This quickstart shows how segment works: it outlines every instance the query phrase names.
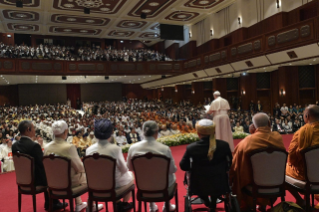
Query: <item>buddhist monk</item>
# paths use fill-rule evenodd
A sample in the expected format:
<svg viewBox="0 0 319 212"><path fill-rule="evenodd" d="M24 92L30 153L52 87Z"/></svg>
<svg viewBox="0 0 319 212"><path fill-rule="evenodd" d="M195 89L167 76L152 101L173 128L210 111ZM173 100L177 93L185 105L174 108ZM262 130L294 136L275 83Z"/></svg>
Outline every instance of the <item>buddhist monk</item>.
<svg viewBox="0 0 319 212"><path fill-rule="evenodd" d="M286 174L290 177L298 180L305 181L304 164L303 158L301 152L304 149L319 144L319 106L315 105L309 105L305 110L303 115L304 119L305 125L300 128L294 135L289 147L288 152L289 153L288 158L288 163L286 167ZM289 190L296 199L298 205L304 206L306 204L296 191L289 189ZM318 195L316 195L316 199L319 200ZM319 206L317 204L316 208Z"/></svg>
<svg viewBox="0 0 319 212"><path fill-rule="evenodd" d="M230 171L230 177L233 182L233 192L236 194L241 207L241 211L250 210L252 207L252 198L242 193L242 189L247 186L253 183L249 160L250 160L249 155L251 151L263 148L266 148L270 146L280 148L286 150L283 143L282 136L277 132L271 132L271 125L269 117L266 113L259 113L253 116L253 124L256 129L253 134L248 136L239 143L235 148L234 153L231 170ZM262 208L266 207L268 201L262 199L258 199L257 202Z"/></svg>

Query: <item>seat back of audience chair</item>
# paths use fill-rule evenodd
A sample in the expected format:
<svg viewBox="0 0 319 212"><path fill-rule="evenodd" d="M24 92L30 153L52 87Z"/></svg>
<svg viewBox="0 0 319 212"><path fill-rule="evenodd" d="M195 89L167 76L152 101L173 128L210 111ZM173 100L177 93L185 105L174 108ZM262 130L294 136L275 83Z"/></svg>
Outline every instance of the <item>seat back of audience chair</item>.
<svg viewBox="0 0 319 212"><path fill-rule="evenodd" d="M24 187L30 187L34 185L34 160L31 156L17 152L13 155L13 159L15 168L16 178L17 185L23 188Z"/></svg>
<svg viewBox="0 0 319 212"><path fill-rule="evenodd" d="M135 174L136 180L136 184L139 190L143 192L154 193L158 193L162 192L168 188L168 180L169 170L171 159L165 156L154 154L149 152L145 154L133 157L132 161L133 167Z"/></svg>
<svg viewBox="0 0 319 212"><path fill-rule="evenodd" d="M48 186L52 193L58 195L71 195L71 163L70 159L63 157L53 155L55 154L51 154L48 156L43 157L43 163L45 170Z"/></svg>
<svg viewBox="0 0 319 212"><path fill-rule="evenodd" d="M88 156L87 156L83 159L83 163L85 168L87 179L87 181L89 192L108 193L114 191L115 187L115 175L116 163L116 159L113 158L108 156L102 155L95 153L95 154ZM110 194L103 194L103 196L110 196ZM97 193L96 196L100 196Z"/></svg>
<svg viewBox="0 0 319 212"><path fill-rule="evenodd" d="M305 161L305 176L306 180L310 185L311 183L312 188L318 190L319 188L319 171L318 167L319 155L319 145L317 145L304 149L302 152Z"/></svg>
<svg viewBox="0 0 319 212"><path fill-rule="evenodd" d="M282 149L269 147L269 148L260 149L255 151L251 152L250 157L254 186L259 187L258 193L272 193L279 192L280 188L284 188L286 166L288 153Z"/></svg>

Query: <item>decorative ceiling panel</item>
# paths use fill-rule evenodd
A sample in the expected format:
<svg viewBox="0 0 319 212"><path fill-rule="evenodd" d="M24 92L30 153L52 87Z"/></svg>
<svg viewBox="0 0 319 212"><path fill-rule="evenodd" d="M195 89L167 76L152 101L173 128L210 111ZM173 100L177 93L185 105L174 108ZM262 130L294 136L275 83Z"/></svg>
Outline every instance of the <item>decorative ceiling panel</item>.
<svg viewBox="0 0 319 212"><path fill-rule="evenodd" d="M129 37L133 35L135 33L132 31L122 31L114 30L110 32L109 31L108 36L117 37Z"/></svg>
<svg viewBox="0 0 319 212"><path fill-rule="evenodd" d="M7 26L9 30L20 31L32 31L34 32L39 31L39 27L38 25L30 24L26 24L12 23L8 23Z"/></svg>
<svg viewBox="0 0 319 212"><path fill-rule="evenodd" d="M128 14L130 16L136 17L140 17L141 13L145 13L147 16L147 18L154 18L166 9L172 4L176 2L178 0L140 0Z"/></svg>
<svg viewBox="0 0 319 212"><path fill-rule="evenodd" d="M101 33L101 30L99 29L88 29L72 28L64 27L52 26L49 28L49 32L55 33L72 34L76 34L74 33L81 35L97 35Z"/></svg>
<svg viewBox="0 0 319 212"><path fill-rule="evenodd" d="M40 5L40 0L23 0L23 6L26 7L39 7ZM0 3L3 4L11 6L14 6L15 8L16 4L16 0L0 0Z"/></svg>
<svg viewBox="0 0 319 212"><path fill-rule="evenodd" d="M123 20L119 22L116 26L120 28L124 28L139 29L146 25L147 22L145 21L139 21L127 20Z"/></svg>
<svg viewBox="0 0 319 212"><path fill-rule="evenodd" d="M156 33L151 32L147 32L145 33L141 33L143 34L139 35L140 38L149 39L156 39L160 37L160 35Z"/></svg>
<svg viewBox="0 0 319 212"><path fill-rule="evenodd" d="M184 5L184 6L194 8L205 9L209 9L224 1L225 0L190 0L185 4Z"/></svg>
<svg viewBox="0 0 319 212"><path fill-rule="evenodd" d="M55 14L51 16L51 21L55 23L75 24L83 25L100 26L106 26L110 21L110 19L106 18L91 17L85 16L79 16L67 15L59 14Z"/></svg>
<svg viewBox="0 0 319 212"><path fill-rule="evenodd" d="M177 21L188 21L193 19L199 15L200 14L195 12L181 11L176 11L172 13L166 17L165 18L166 20Z"/></svg>
<svg viewBox="0 0 319 212"><path fill-rule="evenodd" d="M127 0L54 0L53 3L53 7L56 9L60 10L75 11L79 11L83 12L84 8L90 8L91 13L113 14L115 14L120 10Z"/></svg>
<svg viewBox="0 0 319 212"><path fill-rule="evenodd" d="M4 10L2 11L4 18L13 20L30 21L38 21L39 19L39 13L30 11L26 11L8 10Z"/></svg>
<svg viewBox="0 0 319 212"><path fill-rule="evenodd" d="M159 30L160 28L160 24L158 23L154 25L149 29L154 30Z"/></svg>

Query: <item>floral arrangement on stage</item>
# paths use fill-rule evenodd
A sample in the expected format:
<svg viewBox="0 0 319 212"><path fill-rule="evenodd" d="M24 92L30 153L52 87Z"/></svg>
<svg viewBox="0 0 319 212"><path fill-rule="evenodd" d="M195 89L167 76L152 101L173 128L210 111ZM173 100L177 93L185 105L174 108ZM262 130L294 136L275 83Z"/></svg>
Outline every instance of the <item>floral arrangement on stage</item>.
<svg viewBox="0 0 319 212"><path fill-rule="evenodd" d="M198 141L199 139L198 135L195 133L186 133L184 134L178 134L170 136L166 136L158 138L157 141L162 143L168 146L176 146L185 144L189 144ZM131 145L132 144L128 144L123 146L122 145L122 149L123 153L127 153Z"/></svg>
<svg viewBox="0 0 319 212"><path fill-rule="evenodd" d="M170 136L166 136L158 138L157 141L162 143L168 146L175 146L193 143L194 142L199 141L199 137L198 137L197 133L185 133L183 134L178 134ZM233 133L233 138L236 139L242 139L249 135L250 134L244 133ZM127 144L122 146L122 151L123 153L127 153L129 149L132 144Z"/></svg>
<svg viewBox="0 0 319 212"><path fill-rule="evenodd" d="M249 135L250 134L244 133L233 133L233 139L243 139Z"/></svg>

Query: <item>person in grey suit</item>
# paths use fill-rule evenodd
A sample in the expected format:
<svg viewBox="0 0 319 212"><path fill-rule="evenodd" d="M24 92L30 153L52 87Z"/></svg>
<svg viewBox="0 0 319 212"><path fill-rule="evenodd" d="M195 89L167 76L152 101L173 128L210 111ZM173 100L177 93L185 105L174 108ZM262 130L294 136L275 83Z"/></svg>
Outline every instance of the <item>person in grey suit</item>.
<svg viewBox="0 0 319 212"><path fill-rule="evenodd" d="M159 128L156 122L152 121L146 121L143 125L143 133L146 139L132 145L129 150L127 158L127 165L129 169L129 170L133 170L133 166L131 161L134 156L148 153L149 152L156 154L160 154L165 156L171 159L171 161L169 171L169 185L167 186L171 186L175 183L176 179L175 174L174 174L177 170L171 151L169 147L161 143L156 141L159 132ZM158 206L154 203L150 203L150 212L154 212L158 210ZM170 204L170 205L169 211L173 211L177 208L174 204ZM166 209L164 205L163 208L163 212L166 212Z"/></svg>

